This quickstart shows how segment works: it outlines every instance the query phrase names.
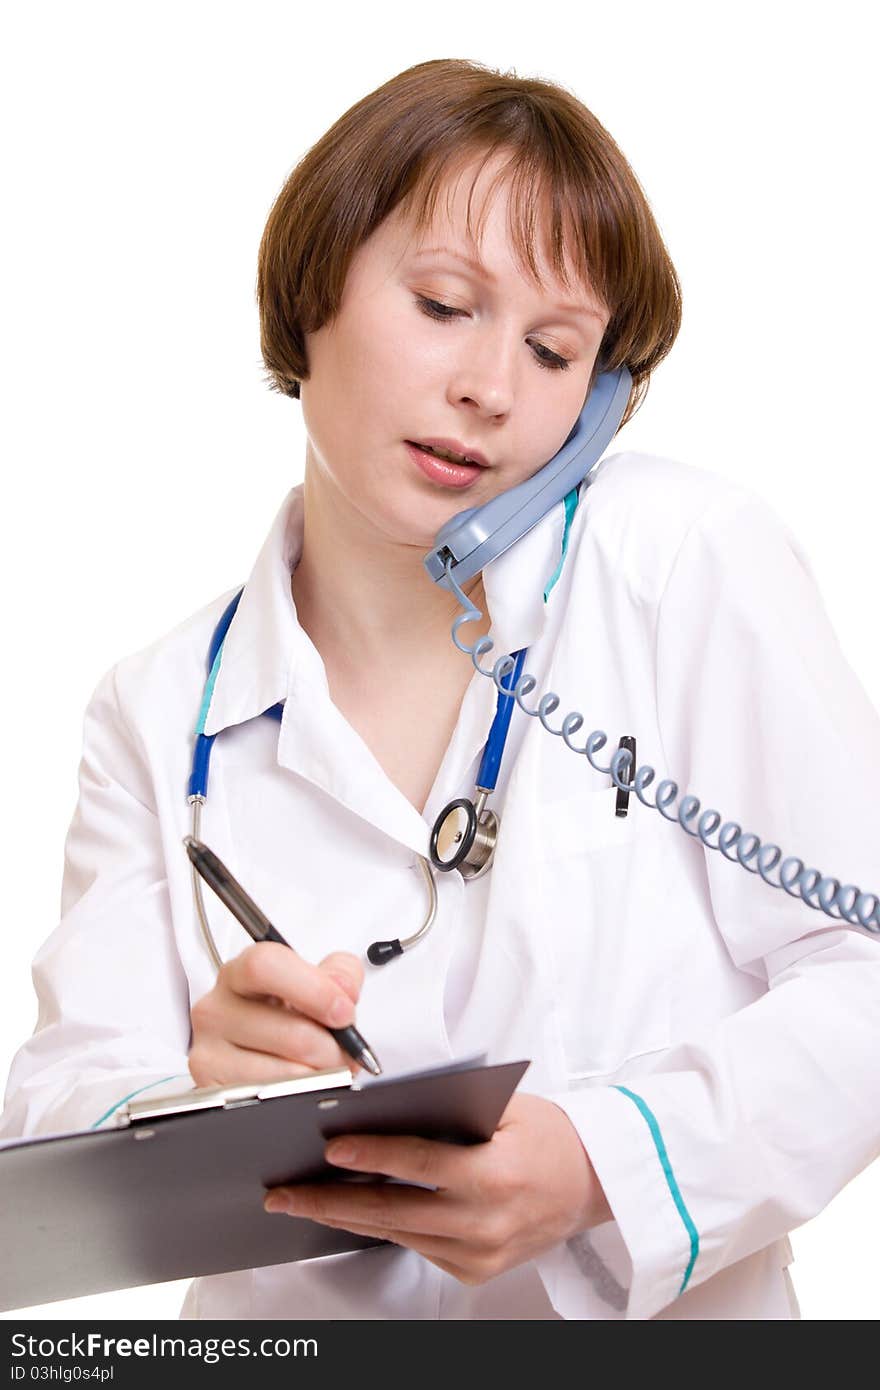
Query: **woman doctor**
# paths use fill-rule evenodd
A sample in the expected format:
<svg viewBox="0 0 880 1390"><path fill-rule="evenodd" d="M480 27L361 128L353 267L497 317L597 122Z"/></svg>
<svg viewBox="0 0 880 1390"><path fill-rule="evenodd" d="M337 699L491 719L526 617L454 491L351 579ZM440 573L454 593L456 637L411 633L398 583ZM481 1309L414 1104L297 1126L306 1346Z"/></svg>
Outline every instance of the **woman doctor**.
<svg viewBox="0 0 880 1390"><path fill-rule="evenodd" d="M62 920L34 961L40 1021L10 1069L4 1136L106 1124L132 1093L277 1078L348 1063L326 1030L355 1020L390 1074L486 1049L491 1061L532 1060L492 1142L469 1150L407 1137L334 1141L327 1155L341 1169L387 1174L423 1185L346 1184L269 1193L267 1207L384 1238L389 1245L318 1261L202 1278L191 1286L182 1315L209 1318L796 1318L787 1232L819 1211L878 1151L874 1057L880 986L879 943L762 883L631 797L627 816L616 816L617 788L515 708L493 804L502 824L490 872L436 874L437 920L420 945L381 969L364 965L370 941L413 933L426 912L422 858L439 809L472 793L497 694L449 638L458 603L426 576L422 559L445 521L530 477L566 440L598 369L626 364L634 378L630 414L679 327L678 281L637 181L609 135L567 91L463 62L438 60L404 72L349 110L293 171L275 203L260 248L258 289L264 358L274 387L300 399L308 438L304 482L288 494L246 584L201 709L199 728L217 737L201 833L295 947L251 943L218 902L207 902L219 969L192 913L186 786L208 648L232 590L105 676L87 710L79 801L67 841ZM783 524L755 494L691 465L625 452L604 460L583 486L464 588L482 616L461 631L468 644L489 633L497 656L526 649L537 695L551 687L611 738L632 734L645 761L758 834L849 882L871 884L876 826L867 788L880 768L879 722L830 631L806 558Z"/></svg>

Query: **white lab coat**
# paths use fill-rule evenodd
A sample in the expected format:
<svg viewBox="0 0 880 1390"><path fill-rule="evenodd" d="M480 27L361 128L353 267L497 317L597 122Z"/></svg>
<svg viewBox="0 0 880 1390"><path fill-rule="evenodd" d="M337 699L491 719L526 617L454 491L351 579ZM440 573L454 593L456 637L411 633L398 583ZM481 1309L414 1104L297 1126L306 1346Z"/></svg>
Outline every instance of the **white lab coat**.
<svg viewBox="0 0 880 1390"><path fill-rule="evenodd" d="M876 1063L880 999L880 941L772 888L631 797L629 815L616 818L612 783L516 708L494 804L502 824L492 872L467 885L457 872L438 875L439 917L425 942L383 970L369 967L357 1021L390 1074L487 1049L491 1061L531 1058L522 1089L554 1099L572 1119L602 1182L615 1219L478 1288L465 1287L410 1251L390 1246L314 1262L201 1278L189 1289L183 1317L786 1319L799 1316L786 1268L792 1257L787 1233L819 1212L879 1151ZM608 733L605 763L624 733L637 736L637 756L729 819L843 882L880 889L875 788L880 782L880 721L839 648L803 552L770 507L748 489L667 458L625 452L604 460L581 493L560 578L543 597L561 556L563 506L483 572L496 655L528 646L527 670L561 698L552 726L574 707L585 714L577 744L595 727ZM186 1088L191 1004L212 987L214 972L194 918L183 836L188 831L187 783L209 639L233 589L143 652L122 661L100 682L86 714L79 801L67 840L62 921L35 958L39 1027L12 1062L2 1129L4 1137L89 1127L143 1087ZM307 958L416 930L426 899L415 855L426 854L432 819L449 799L470 794L496 705L494 685L475 671L423 817L396 788L330 699L322 659L298 623L288 581L302 547L302 486L290 492L258 558L228 636L205 731L218 732L202 834ZM220 954L229 959L249 944L238 924L206 894ZM282 724L255 716L284 699Z"/></svg>

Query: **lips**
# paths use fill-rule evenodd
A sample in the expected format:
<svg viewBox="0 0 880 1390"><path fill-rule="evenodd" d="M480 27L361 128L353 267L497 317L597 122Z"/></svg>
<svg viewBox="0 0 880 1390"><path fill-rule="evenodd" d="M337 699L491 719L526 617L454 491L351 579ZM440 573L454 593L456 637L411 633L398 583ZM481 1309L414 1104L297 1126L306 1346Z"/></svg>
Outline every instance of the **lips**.
<svg viewBox="0 0 880 1390"><path fill-rule="evenodd" d="M478 463L456 463L442 457L419 445L406 441L406 449L412 461L418 468L432 483L448 488L461 489L469 487L477 481L484 470Z"/></svg>
<svg viewBox="0 0 880 1390"><path fill-rule="evenodd" d="M451 438L431 437L432 438L405 441L425 450L446 461L456 464L474 464L484 467L490 466L488 461L482 452L459 441Z"/></svg>

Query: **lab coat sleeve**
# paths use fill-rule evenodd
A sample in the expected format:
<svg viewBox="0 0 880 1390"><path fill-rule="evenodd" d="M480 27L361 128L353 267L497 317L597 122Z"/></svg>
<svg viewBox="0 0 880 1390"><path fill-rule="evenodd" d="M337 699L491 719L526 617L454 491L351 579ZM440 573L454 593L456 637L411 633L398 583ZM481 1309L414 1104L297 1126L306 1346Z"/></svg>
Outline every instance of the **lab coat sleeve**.
<svg viewBox="0 0 880 1390"><path fill-rule="evenodd" d="M99 684L86 710L78 799L66 841L61 921L34 958L32 973L39 1004L36 1031L15 1055L9 1075L0 1130L2 1139L85 1129L112 1122L113 1111L129 1096L150 1086L155 1096L193 1087L188 1069L189 1003L186 979L176 951L162 851L150 779L138 739L123 717L115 667Z"/></svg>
<svg viewBox="0 0 880 1390"><path fill-rule="evenodd" d="M695 841L693 849L723 945L734 965L765 988L752 1004L697 1028L682 1027L646 1073L626 1085L598 1085L552 1097L574 1123L604 1189L632 1266L624 1317L648 1319L688 1290L810 1220L880 1152L877 1061L880 1032L880 936L838 922ZM880 720L843 654L827 617L808 561L772 508L747 490L713 505L692 525L677 554L658 611L656 672L659 727L669 775L702 803L822 873L867 891L880 891L877 795L880 784ZM585 1281L575 1258L577 1237L545 1273L550 1295L565 1317L585 1317ZM651 801L663 772L645 793ZM670 823L669 836L685 833Z"/></svg>

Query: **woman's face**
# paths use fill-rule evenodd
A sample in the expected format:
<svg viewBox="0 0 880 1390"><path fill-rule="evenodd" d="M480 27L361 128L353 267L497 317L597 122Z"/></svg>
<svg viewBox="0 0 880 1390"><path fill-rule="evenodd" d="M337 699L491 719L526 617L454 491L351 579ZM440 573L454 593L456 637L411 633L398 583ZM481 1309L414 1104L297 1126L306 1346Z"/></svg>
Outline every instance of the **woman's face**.
<svg viewBox="0 0 880 1390"><path fill-rule="evenodd" d="M352 259L339 312L333 322L305 338L311 376L300 387L310 466L386 539L428 549L441 526L460 510L478 505L531 476L562 446L582 407L609 315L587 287L574 284L567 290L540 257L541 286L532 282L519 266L508 228L509 187L502 183L489 204L480 246L467 238L466 205L474 174L471 166L438 202L433 224L417 237L408 215L398 210L384 221ZM481 465L430 476L437 466L412 444L442 441L457 454L480 457ZM474 190L473 211L478 214L496 163L487 163Z"/></svg>

